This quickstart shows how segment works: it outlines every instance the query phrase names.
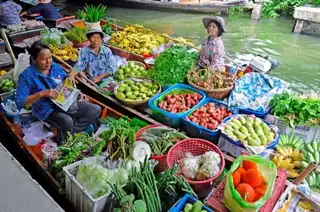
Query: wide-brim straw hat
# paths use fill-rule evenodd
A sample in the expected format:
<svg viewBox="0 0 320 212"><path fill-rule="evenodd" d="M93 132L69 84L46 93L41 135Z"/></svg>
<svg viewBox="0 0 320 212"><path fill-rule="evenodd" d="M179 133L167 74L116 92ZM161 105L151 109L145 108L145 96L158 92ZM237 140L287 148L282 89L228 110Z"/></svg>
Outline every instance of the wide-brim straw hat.
<svg viewBox="0 0 320 212"><path fill-rule="evenodd" d="M213 16L215 17L207 17L203 18L203 24L205 28L209 28L208 27L211 22L218 22L216 23L220 24L222 31L222 32L226 32L225 24L224 19L218 16Z"/></svg>
<svg viewBox="0 0 320 212"><path fill-rule="evenodd" d="M91 25L88 25L88 33L87 31L86 35L89 40L90 35L94 34L95 33L99 33L101 36L101 38L104 38L104 33L100 25L97 25L99 26L92 24L94 25L89 24Z"/></svg>
<svg viewBox="0 0 320 212"><path fill-rule="evenodd" d="M52 0L38 0L38 3L41 3L46 4L51 3Z"/></svg>

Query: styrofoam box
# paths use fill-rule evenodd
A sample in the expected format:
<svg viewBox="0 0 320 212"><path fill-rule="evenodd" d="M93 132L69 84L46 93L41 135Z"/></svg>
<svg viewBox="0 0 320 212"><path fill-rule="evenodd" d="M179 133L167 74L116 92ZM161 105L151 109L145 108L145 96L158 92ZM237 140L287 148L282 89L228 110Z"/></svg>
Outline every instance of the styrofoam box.
<svg viewBox="0 0 320 212"><path fill-rule="evenodd" d="M278 118L278 117L269 114L265 117L265 121L269 123L277 126L279 130L279 133L287 134L291 134L293 132L295 136L299 137L304 140L308 142L310 142L314 140L320 140L320 126L311 126L301 125L297 126L293 129L286 123Z"/></svg>
<svg viewBox="0 0 320 212"><path fill-rule="evenodd" d="M76 180L76 176L78 169L82 162L83 161L79 161L74 163L67 166L63 167L63 171L65 172L66 179L65 177L65 184L66 196L68 200L72 203L75 208L77 212L101 212L104 208L106 203L106 199L107 199L110 193L109 192L100 197L96 199L94 199L82 185Z"/></svg>

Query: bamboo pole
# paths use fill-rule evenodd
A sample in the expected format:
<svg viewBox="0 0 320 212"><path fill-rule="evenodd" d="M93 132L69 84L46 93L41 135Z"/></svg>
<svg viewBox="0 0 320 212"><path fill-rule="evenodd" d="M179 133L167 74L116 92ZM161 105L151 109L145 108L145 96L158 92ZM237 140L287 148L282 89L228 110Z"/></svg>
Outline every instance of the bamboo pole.
<svg viewBox="0 0 320 212"><path fill-rule="evenodd" d="M0 30L1 30L0 32L2 37L4 40L5 44L10 56L14 66L16 62L16 58L15 57L9 41L6 35L4 28L1 28Z"/></svg>

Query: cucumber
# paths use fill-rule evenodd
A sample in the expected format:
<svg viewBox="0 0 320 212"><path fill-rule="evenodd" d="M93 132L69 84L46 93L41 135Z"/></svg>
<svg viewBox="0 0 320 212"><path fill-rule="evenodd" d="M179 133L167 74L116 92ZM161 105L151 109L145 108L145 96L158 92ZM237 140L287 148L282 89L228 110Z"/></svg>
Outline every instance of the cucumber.
<svg viewBox="0 0 320 212"><path fill-rule="evenodd" d="M240 116L239 119L242 125L245 125L246 121L247 120L243 117L245 116Z"/></svg>
<svg viewBox="0 0 320 212"><path fill-rule="evenodd" d="M234 119L230 122L232 122L239 126L239 129L242 125L242 124L239 120L235 119Z"/></svg>
<svg viewBox="0 0 320 212"><path fill-rule="evenodd" d="M191 210L189 211L192 212L201 212L203 206L202 202L198 200L199 201L196 201L193 205Z"/></svg>

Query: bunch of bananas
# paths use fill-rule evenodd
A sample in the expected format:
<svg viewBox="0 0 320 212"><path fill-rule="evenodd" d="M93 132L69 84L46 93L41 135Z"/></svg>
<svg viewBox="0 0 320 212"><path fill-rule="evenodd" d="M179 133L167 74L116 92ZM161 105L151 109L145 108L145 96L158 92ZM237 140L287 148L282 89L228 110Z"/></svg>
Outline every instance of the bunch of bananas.
<svg viewBox="0 0 320 212"><path fill-rule="evenodd" d="M295 136L293 135L295 134L291 134L290 136L283 134L282 135L281 133L279 142L277 146L280 147L292 147L294 149L299 149L303 146L303 142L299 137Z"/></svg>
<svg viewBox="0 0 320 212"><path fill-rule="evenodd" d="M302 168L303 166L302 164L304 159L303 154L300 150L296 149L294 149L291 147L277 147L277 152L273 158L272 159L272 160L276 165L279 169L280 168L288 170L288 177L291 178L295 178L299 176L300 175L298 171L298 169Z"/></svg>
<svg viewBox="0 0 320 212"><path fill-rule="evenodd" d="M319 192L320 190L320 172L316 172L315 171L311 172L309 176L304 180L304 183L307 183L310 188L315 191Z"/></svg>
<svg viewBox="0 0 320 212"><path fill-rule="evenodd" d="M53 54L58 58L64 61L68 61L71 60L75 62L78 58L78 50L71 45L64 45L60 47L56 47L52 45L49 45L49 47L52 53Z"/></svg>
<svg viewBox="0 0 320 212"><path fill-rule="evenodd" d="M313 162L319 164L320 164L320 141L313 141L313 142L306 144L303 150L304 156L306 163L305 163L306 165Z"/></svg>

